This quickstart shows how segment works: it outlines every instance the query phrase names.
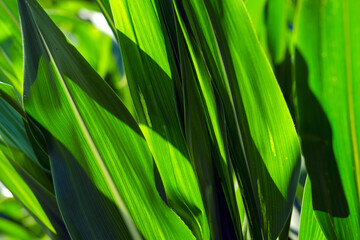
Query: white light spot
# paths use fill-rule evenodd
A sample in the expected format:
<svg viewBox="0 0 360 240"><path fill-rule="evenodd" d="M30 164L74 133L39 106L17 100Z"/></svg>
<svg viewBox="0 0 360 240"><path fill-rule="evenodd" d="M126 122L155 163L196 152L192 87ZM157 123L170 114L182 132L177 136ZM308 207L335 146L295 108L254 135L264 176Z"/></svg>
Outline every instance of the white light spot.
<svg viewBox="0 0 360 240"><path fill-rule="evenodd" d="M12 198L13 196L11 192L0 182L0 191L1 195L2 195L7 198Z"/></svg>
<svg viewBox="0 0 360 240"><path fill-rule="evenodd" d="M102 32L106 34L112 38L114 41L115 39L113 33L106 20L102 13L85 9L80 9L82 10L79 10L78 14L81 19L90 21L94 26Z"/></svg>

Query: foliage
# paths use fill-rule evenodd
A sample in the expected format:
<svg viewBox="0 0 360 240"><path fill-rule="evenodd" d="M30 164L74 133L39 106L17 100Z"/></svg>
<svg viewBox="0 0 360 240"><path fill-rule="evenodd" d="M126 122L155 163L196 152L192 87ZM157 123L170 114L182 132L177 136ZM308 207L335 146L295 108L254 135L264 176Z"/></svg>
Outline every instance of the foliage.
<svg viewBox="0 0 360 240"><path fill-rule="evenodd" d="M10 199L0 200L0 234L19 239L37 239L47 237L54 239L284 239L293 238L308 239L360 239L359 197L360 175L359 149L360 131L356 125L360 116L359 48L356 41L360 34L357 11L360 5L357 1L287 0L191 0L99 0L95 1L0 0L0 180L20 203ZM301 206L300 234L293 229L292 213ZM106 19L109 29L99 26L99 15ZM18 215L25 209L32 216ZM33 219L31 225L25 218Z"/></svg>

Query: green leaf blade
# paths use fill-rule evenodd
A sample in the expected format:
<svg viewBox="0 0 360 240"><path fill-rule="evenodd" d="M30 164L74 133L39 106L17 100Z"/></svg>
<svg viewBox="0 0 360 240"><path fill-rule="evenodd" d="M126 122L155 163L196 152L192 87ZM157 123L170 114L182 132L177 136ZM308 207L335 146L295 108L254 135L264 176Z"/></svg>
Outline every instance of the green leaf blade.
<svg viewBox="0 0 360 240"><path fill-rule="evenodd" d="M305 185L304 196L302 202L302 206L300 224L299 234L299 238L300 240L311 239L316 239L323 240L327 239L323 233L319 224L316 218L312 203L311 192L311 184L309 179L307 178Z"/></svg>
<svg viewBox="0 0 360 240"><path fill-rule="evenodd" d="M247 12L242 1L228 1L224 2L216 1L205 3L198 1L190 3L182 3L176 0L179 15L189 35L188 42L189 48L195 49L199 46L207 64L212 78L224 104L228 131L228 139L232 162L242 189L250 224L254 230L253 234L259 234L254 238L261 238L262 234L259 228L263 229L265 238L274 239L279 235L287 219L293 204L300 166L300 148L293 123L282 94L269 64L255 34ZM187 19L193 19L189 24ZM275 115L273 109L277 110Z"/></svg>
<svg viewBox="0 0 360 240"><path fill-rule="evenodd" d="M175 89L179 77L177 72L170 64L173 60L174 56L172 52L167 51L166 44L170 40L162 31L162 27L159 21L158 12L151 1L109 1L112 11L117 32L118 41L121 48L124 64L131 95L133 99L141 129L151 150L163 182L168 203L187 224L198 238L209 239L209 228L196 176L191 163L189 153L181 127L181 116L177 110L176 95ZM146 25L142 22L147 19Z"/></svg>
<svg viewBox="0 0 360 240"><path fill-rule="evenodd" d="M358 230L360 225L359 211L359 188L360 184L359 149L360 132L357 123L360 116L360 109L358 93L360 73L357 64L360 55L360 51L356 40L359 36L359 16L357 12L360 6L358 1L310 1L304 0L299 3L296 22L295 45L296 49L295 64L297 87L299 91L298 97L299 125L306 164L311 182L313 207L318 221L326 237L330 239L336 238L351 239L359 238L360 234ZM311 108L305 109L310 104Z"/></svg>
<svg viewBox="0 0 360 240"><path fill-rule="evenodd" d="M142 236L149 239L154 239L158 236L165 239L193 239L192 233L180 219L161 199L156 190L153 172L153 165L151 153L139 128L125 107L107 85L85 61L73 47L67 43L65 38L35 1L19 0L20 5L26 55L25 64L25 76L27 76L25 84L24 103L26 111L49 133L47 137L50 147L62 150L59 146L63 145L90 180L86 181L94 185L116 208L122 219L118 218L119 214L106 216L112 221L112 226L92 229L100 231L96 235L106 237L108 227L118 229L126 226L132 238L138 239ZM78 225L76 219L71 219L68 212L72 210L64 198L58 199L60 210L68 216L65 220L72 236L76 238L84 235L88 228ZM75 189L81 187L76 180L85 178L75 176L70 167L71 163L66 163L62 165L74 180L66 180L74 185L68 187ZM83 190L81 196L74 199L77 207L84 210L80 200L86 200ZM89 224L94 224L102 219L91 219L91 214L84 214ZM55 191L61 191L61 182L59 178L55 182ZM111 207L106 204L102 206L99 202L94 201L95 207ZM62 159L68 155L63 150ZM88 194L101 194L94 191ZM51 157L52 165L56 159ZM63 176L61 172L57 172L59 177Z"/></svg>

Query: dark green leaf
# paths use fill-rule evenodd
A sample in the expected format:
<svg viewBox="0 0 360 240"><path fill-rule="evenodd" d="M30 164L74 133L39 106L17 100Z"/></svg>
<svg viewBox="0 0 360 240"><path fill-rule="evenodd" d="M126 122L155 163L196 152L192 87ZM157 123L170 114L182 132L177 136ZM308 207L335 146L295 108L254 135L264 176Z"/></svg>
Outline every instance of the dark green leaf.
<svg viewBox="0 0 360 240"><path fill-rule="evenodd" d="M333 1L323 1L301 0L299 4L295 28L295 62L298 109L299 130L308 173L311 181L312 197L312 204L318 221L327 239L358 239L360 235L359 195L360 183L360 165L359 152L360 129L358 125L360 118L360 80L360 72L358 66L360 59L360 49L358 45L358 40L360 36L359 16L360 2L355 0Z"/></svg>
<svg viewBox="0 0 360 240"><path fill-rule="evenodd" d="M60 209L72 237L82 239L91 236L95 239L113 239L115 233L119 239L124 232L128 232L132 238L139 239L142 235L147 239L155 239L159 236L166 239L193 239L192 233L181 220L161 199L156 189L153 168L152 156L139 127L116 95L66 39L37 3L33 0L19 0L25 51L25 66L24 103L26 111L44 128L51 157L53 169L55 189ZM88 213L89 206L100 211ZM104 222L112 224L104 226L98 222ZM66 190L73 194L65 197ZM103 214L108 212L117 209L113 214ZM108 217L106 221L99 216ZM88 224L78 224L84 221Z"/></svg>

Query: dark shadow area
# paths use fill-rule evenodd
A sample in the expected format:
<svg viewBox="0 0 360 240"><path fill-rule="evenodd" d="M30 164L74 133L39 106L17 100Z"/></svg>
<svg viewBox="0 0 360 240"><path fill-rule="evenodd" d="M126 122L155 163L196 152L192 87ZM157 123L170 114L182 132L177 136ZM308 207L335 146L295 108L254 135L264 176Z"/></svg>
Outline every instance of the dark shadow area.
<svg viewBox="0 0 360 240"><path fill-rule="evenodd" d="M234 164L238 179L240 178L242 191L246 209L248 214L257 214L259 219L254 219L254 215L249 217L254 221L259 221L260 225L263 230L263 237L266 239L276 239L281 232L284 226L278 225L265 225L267 224L281 221L285 224L292 207L299 175L300 165L300 159L294 169L294 172L288 186L294 186L288 189L288 193L287 196L283 196L273 180L255 144L251 135L248 120L247 121L245 110L238 115L243 116L240 121L241 135L245 151L244 153L240 146L240 143L235 140L238 137L231 133L231 128L228 132L229 138L230 153L232 157L232 163ZM242 167L246 164L248 165L249 173L243 173L244 169ZM252 199L256 202L245 202ZM253 232L253 236L257 236L255 234L262 234ZM252 208L258 209L256 213ZM245 157L239 157L241 153ZM250 174L249 178L244 174ZM246 195L252 195L250 197Z"/></svg>
<svg viewBox="0 0 360 240"><path fill-rule="evenodd" d="M231 218L230 210L228 206L229 204L224 193L223 187L221 183L222 183L222 179L219 176L219 175L215 168L213 172L214 180L214 187L215 185L214 193L216 197L217 206L218 210L221 233L222 240L223 239L235 239L239 238L236 233L235 231L236 227L240 227L242 226L233 226L235 221ZM240 228L240 232L242 229ZM239 216L234 216L237 217Z"/></svg>
<svg viewBox="0 0 360 240"><path fill-rule="evenodd" d="M169 206L169 205L166 194L163 182L162 181L161 176L158 169L156 164L154 160L153 161L153 170L155 182L156 188L162 200Z"/></svg>
<svg viewBox="0 0 360 240"><path fill-rule="evenodd" d="M33 10L33 7L24 3L23 1L19 1L19 9L22 22L27 22L22 27L24 42L25 63L24 68L24 100L29 94L30 88L37 78L40 59L43 56L48 68L50 74L51 72L50 61L51 57L63 77L66 76L78 86L90 97L110 113L129 126L137 133L141 136L143 135L131 115L115 93L111 88L97 73L90 65L72 45L68 43L64 35L56 26L43 10L39 9ZM55 75L49 74L54 87L54 93L56 93ZM49 31L53 34L44 34ZM38 19L35 24L34 17ZM33 5L39 5L35 1ZM42 34L40 38L39 30ZM44 41L47 45L45 48Z"/></svg>
<svg viewBox="0 0 360 240"><path fill-rule="evenodd" d="M56 76L51 73L51 60L62 76L67 78L83 90L86 94L107 111L129 127L140 136L144 137L138 125L126 108L115 94L71 44L69 44L64 36L56 27L42 10L35 8L36 2L29 5L20 0L20 9L22 17L22 22L27 22L26 27L22 26L24 35L24 46L26 58L25 71L25 84L24 99L29 94L31 86L36 80L40 60L43 56L51 77L47 80L52 82L54 87L53 95L58 93L55 81ZM173 95L174 88L172 79L163 71L155 61L124 35L119 32L119 37L122 47L122 55L125 60L124 65L128 79L136 79L136 81L129 81L129 86L137 111L139 122L148 126L146 117L150 116L152 130L168 141L188 159L188 154L181 130L176 127L179 122L176 112L176 104ZM190 206L180 201L173 204L181 209L177 212L181 217L201 214L197 206ZM57 161L51 160L53 165L61 169L66 168L73 169L77 166L70 166L72 161L68 160L62 163L58 158ZM67 193L62 188L60 182L54 182L56 192ZM89 182L88 190L92 187L89 180L79 173L77 181ZM85 187L75 186L76 189L69 189L74 193L85 189ZM143 108L141 98L147 100L147 109L141 112ZM65 206L66 199L60 198L59 202L60 208ZM144 65L144 67L153 71L143 71L144 68L134 66L134 64ZM164 195L161 191L161 184L157 183L161 196L165 199ZM105 201L99 194L99 199L93 200L94 205L97 201ZM52 32L52 34L44 34L40 37L39 32ZM64 150L64 155L72 156ZM76 212L76 216L82 216L80 212ZM58 102L60 108L62 102Z"/></svg>
<svg viewBox="0 0 360 240"><path fill-rule="evenodd" d="M301 143L303 154L305 158L306 168L311 181L313 209L329 213L331 216L344 218L349 215L349 209L342 184L337 165L333 150L332 130L328 119L321 105L309 87L308 78L308 68L304 58L297 48L295 57L296 71L296 81L298 113L298 131L301 138Z"/></svg>
<svg viewBox="0 0 360 240"><path fill-rule="evenodd" d="M243 101L242 95L235 79L237 79L236 73L229 47L227 44L219 44L220 51L225 68L233 98L235 111L231 108L231 104L226 89L218 79L221 79L214 66L216 66L212 56L208 54L210 49L206 44L201 45L208 66L214 81L214 88L218 90L218 103L224 106L227 131L227 139L231 158L240 186L249 222L253 231L251 236L255 239L275 239L284 227L282 225L274 226L265 225L265 223L277 222L281 221L285 224L292 207L299 175L300 160L294 170L294 173L290 182L290 186L296 186L288 189L288 196L283 196L274 182L256 146L250 133L249 123L247 118ZM220 22L213 20L223 18L224 12L221 2L216 7L210 2L205 2L218 43L226 43L227 41L225 34ZM200 38L200 42L205 43L205 39L201 31L196 31L196 35Z"/></svg>
<svg viewBox="0 0 360 240"><path fill-rule="evenodd" d="M294 102L293 85L294 83L292 75L292 69L291 56L288 49L286 51L285 58L279 65L275 65L273 69L278 83L280 87L286 102L291 115L294 120L295 118L295 109Z"/></svg>
<svg viewBox="0 0 360 240"><path fill-rule="evenodd" d="M21 177L27 184L30 189L35 196L57 233L55 238L66 239L70 239L58 208L57 205L56 200L54 196L50 191L54 189L48 190L35 179L37 178L33 176L25 169L9 156L4 153L10 161L12 165L16 170ZM54 235L30 210L29 212L34 219L35 219L48 235L54 237ZM18 199L20 203L22 199ZM49 181L53 181L50 178ZM27 207L22 204L25 208Z"/></svg>
<svg viewBox="0 0 360 240"><path fill-rule="evenodd" d="M10 150L9 155L4 150L3 153L20 176L31 190L37 199L57 233L59 234L56 235L62 239L71 239L68 235L60 214L54 197L51 193L52 189L52 185L44 185L36 176L36 170L42 171L47 178L46 179L51 184L52 180L49 172L42 168L39 162L27 155L26 149L30 148L25 132L23 119L2 99L0 99L0 107L3 112L3 120L0 125L0 132ZM42 224L40 220L28 209L28 211L50 237L54 235L46 226ZM17 199L21 203L22 199ZM32 168L36 165L38 168ZM22 204L25 208L27 207L23 204ZM28 162L25 161L32 161Z"/></svg>
<svg viewBox="0 0 360 240"><path fill-rule="evenodd" d="M24 120L24 124L26 132L28 138L35 155L38 161L38 163L45 171L50 178L51 178L50 166L50 162L49 157L47 153L46 146L46 142L44 137L39 128L39 124L36 124L36 122L32 120L31 116L26 116L26 120Z"/></svg>
<svg viewBox="0 0 360 240"><path fill-rule="evenodd" d="M230 206L225 197L224 193L226 185L225 180L220 177L223 173L220 166L216 163L213 163L215 168L213 174L218 182L215 183L215 189L216 201L221 205L221 209L219 209L219 216L221 219L221 226L218 226L221 230L220 236L224 239L235 239L236 234L234 231L241 230L239 228L241 224L239 219L232 219L231 212L237 212L237 209L232 209L233 207L237 208L237 206ZM188 14L184 8L184 4L189 11L189 6L182 2L178 1L178 10L186 27L189 31L190 37L193 40L204 43L206 42L205 38L199 26L190 22L188 17L193 14ZM225 124L224 105L226 109L226 112L232 112L231 103L228 101L224 104L216 89L219 89L221 93L227 92L226 91L221 84L216 85L216 83L212 82L217 102L217 107L219 110L219 117L222 121L223 125L221 126L224 136L226 136L226 129L229 125ZM210 76L213 80L220 80L221 78L220 73L214 69L217 69L216 64L210 53L210 49L207 44L199 45L199 49L195 49L196 52L204 55L204 60L208 66L207 70L209 70ZM248 203L252 204L256 204L251 194L245 196L249 199ZM221 161L220 153L215 153L214 150L212 154ZM257 222L259 219L257 213L251 215L254 216ZM244 171L246 168L243 164L240 168ZM213 145L212 150L216 149L218 147ZM229 99L224 96L225 101ZM257 233L261 232L260 227ZM238 216L233 216L234 218L238 218ZM250 210L256 209L251 207ZM246 184L245 188L249 186ZM223 185L220 184L221 181ZM259 226L259 224L254 224Z"/></svg>
<svg viewBox="0 0 360 240"><path fill-rule="evenodd" d="M182 132L185 136L184 109L184 102L182 89L183 79L181 75L180 51L179 50L180 46L179 35L180 32L178 31L180 28L172 2L167 0L160 0L155 2L155 6L157 10L159 16L160 22L164 36L165 44L173 82L173 89L176 106L176 111Z"/></svg>
<svg viewBox="0 0 360 240"><path fill-rule="evenodd" d="M223 172L224 164L216 140L211 138L208 126L211 124L207 115L203 95L196 76L194 64L191 59L183 34L180 30L178 33L180 63L181 67L181 76L183 85L185 114L185 134L189 149L190 156L194 169L196 173L211 233L211 239L240 239L241 231L241 224L237 207L233 185L229 186L223 176L231 171Z"/></svg>
<svg viewBox="0 0 360 240"><path fill-rule="evenodd" d="M21 167L14 161L11 161L13 166L22 178L27 184L37 199L39 203L49 219L57 234L55 236L32 212L28 210L30 214L38 223L44 230L48 235L54 238L65 239L71 239L68 233L63 221L54 195L52 195L31 176ZM20 203L21 203L21 199L17 199ZM27 207L22 204L25 208Z"/></svg>
<svg viewBox="0 0 360 240"><path fill-rule="evenodd" d="M204 44L198 45L204 56L204 58L213 81L215 95L217 102L217 107L223 109L224 116L219 116L225 121L226 118L226 128L222 129L223 133L227 136L229 151L236 175L240 182L240 187L249 220L249 224L254 231L252 237L255 239L262 239L262 233L259 213L257 212L258 204L255 199L246 161L244 157L244 153L242 149L242 143L237 134L236 123L228 96L225 88L220 81L221 77L220 73L217 70L216 63L211 54L210 48L203 33L198 25L189 23L188 16L193 16L192 9L187 4L186 9L180 1L178 1L178 10L182 18L191 38ZM219 34L219 42L226 42L223 35ZM224 58L224 64L226 67L231 59ZM222 8L220 7L215 11L221 15L222 15ZM213 30L217 31L219 23L215 23ZM210 18L214 16L215 12L214 11L209 11ZM229 79L237 79L232 75L228 75ZM209 3L210 7L211 9L211 3ZM228 48L225 50L229 51Z"/></svg>
<svg viewBox="0 0 360 240"><path fill-rule="evenodd" d="M248 216L250 216L249 222L252 229L254 229L253 235L254 239L261 239L261 229L260 218L257 211L257 203L254 197L246 161L244 159L244 154L241 148L242 143L238 141L239 140L237 133L236 124L230 102L228 98L227 91L221 83L221 75L217 70L216 62L211 54L210 48L207 43L206 39L200 27L196 23L198 21L190 21L188 17L195 15L190 11L193 11L189 5L178 0L178 9L179 13L182 17L185 26L189 32L190 38L198 43L199 49L194 49L199 53L203 54L205 63L208 67L209 73L212 80L213 87L217 103L217 108L222 110L218 113L221 120L222 118L222 131L224 136L228 135L227 139L228 141L230 154L237 177L240 181L240 186L246 209ZM222 16L222 9L221 4L217 10ZM224 59L224 65L227 65L227 59ZM219 42L227 42L223 39L220 39ZM217 166L218 170L220 171L221 167ZM209 12L210 16L214 12ZM222 174L221 171L216 174ZM218 198L220 202L222 197ZM217 26L219 23L215 23ZM217 30L215 26L214 30ZM230 78L234 76L229 76Z"/></svg>
<svg viewBox="0 0 360 240"><path fill-rule="evenodd" d="M143 136L138 126L130 113L113 90L111 88L97 73L86 61L78 52L72 45L68 45L68 48L67 48L70 59L62 58L63 54L59 54L59 61L54 60L59 64L60 70L64 76L66 76L72 81L79 87L91 98L98 104L129 127L136 133L141 136ZM69 65L67 62L69 61L78 64L77 66ZM52 55L56 56L57 52Z"/></svg>
<svg viewBox="0 0 360 240"><path fill-rule="evenodd" d="M291 240L289 236L291 222L292 214L293 210L291 210L285 225L284 226L280 234L278 239L280 240L284 240L287 239ZM298 236L297 234L296 236Z"/></svg>
<svg viewBox="0 0 360 240"><path fill-rule="evenodd" d="M149 126L149 120L151 125L151 129L161 136L164 139L170 142L175 148L181 152L183 156L188 157L187 149L183 137L181 129L181 125L176 110L177 108L176 97L181 100L182 96L174 94L174 81L167 74L149 55L138 47L135 43L122 33L118 32L119 39L124 59L124 63L131 95L137 112L139 123ZM134 62L142 66L137 69L133 66ZM144 105L146 103L146 109Z"/></svg>
<svg viewBox="0 0 360 240"><path fill-rule="evenodd" d="M23 28L25 43L25 55L27 56L25 93L29 93L30 87L36 81L39 62L43 56L50 73L50 59L53 59L54 63L63 77L67 77L97 103L118 119L130 127L141 136L143 136L137 124L115 94L110 88L98 75L72 45L68 44L63 34L57 30L54 24L46 25L51 21L43 11L34 10L32 5L27 5L21 0L21 8L22 22L29 23ZM96 188L70 152L57 140L52 137L46 137L51 159L51 167L53 175L56 195L65 222L70 219L77 219L77 225L66 224L73 238L80 239L117 239L119 229L111 228L115 223L105 219L109 216L120 217L116 215L118 212L116 206ZM176 112L176 103L174 97L174 82L154 60L143 51L131 40L123 34L118 32L121 45L125 68L128 79L133 79L137 81L129 81L129 86L137 111L139 122L149 126L146 118L150 116L152 130L168 141L188 159L188 154L185 142L181 140L183 132L175 126L179 121ZM191 206L187 203L179 201L179 202L169 204L181 208L176 211L187 224L195 221L189 218L192 214L196 217L202 212L195 206ZM156 168L154 169L158 190L164 201L167 200ZM147 109L142 112L143 106L142 98L146 100ZM52 32L52 34L42 34L43 40L38 32ZM55 76L51 75L49 81L55 81ZM92 211L85 214L84 209L91 209ZM54 84L54 94L57 93L56 84ZM135 68L134 63L144 67ZM119 228L124 224L117 221ZM128 233L123 233L125 240ZM35 24L33 16L37 19ZM92 228L87 228L91 224Z"/></svg>
<svg viewBox="0 0 360 240"><path fill-rule="evenodd" d="M292 206L296 187L289 189L288 196L291 201L286 201L272 179L250 134L248 123L239 88L235 84L236 76L229 49L226 44L220 44L220 49L229 79L233 79L230 83L234 98L236 113L234 113L224 87L220 82L220 74L216 72L215 63L209 53L209 47L205 44L201 46L215 85L219 92L218 101L224 108L227 130L227 138L229 145L229 151L235 171L240 182L240 186L249 220L252 227L254 239L261 239L263 228L265 237L273 239L281 232L282 226L270 233L260 218L260 213L269 222L274 222L280 219L286 221L289 210ZM124 223L114 203L101 193L88 177L71 153L56 139L47 140L51 159L51 166L54 178L55 190L64 219L77 219L76 225L67 225L74 239L114 239L122 233L125 239L130 234L123 230ZM177 114L171 111L177 107L173 95L173 82L155 61L123 34L118 31L126 73L129 78L136 79L137 82L129 81L129 85L137 111L140 123L148 125L147 117L151 117L152 129L179 150L184 156L188 156L187 148L182 141L178 141L181 131L176 128L163 128L172 124L178 124ZM77 85L90 97L110 113L126 124L142 137L142 134L136 123L115 94L82 57L75 48L68 44L64 36L58 31L54 31L55 26L53 24L52 35L42 34L61 73L66 76ZM29 44L24 46L26 55L35 59L27 60L37 64L43 52L46 56L43 46L39 46L39 41L31 42L34 31L38 35L35 25L24 33L24 38ZM212 22L219 42L227 42L220 23ZM196 216L201 211L194 206L189 206L184 203L175 203L188 215L188 209ZM260 212L260 199L268 199L279 206L286 205L285 209L274 206L266 205L266 211ZM222 8L212 9L211 2L207 3L211 20L216 15L222 16ZM36 16L44 22L50 22L49 18L42 12ZM152 100L146 102L148 112L138 111L143 108L142 98ZM41 31L46 32L51 30L39 21L38 26ZM147 69L153 69L153 71L144 71L142 67L137 68L133 64L143 65ZM298 181L298 174L294 174L291 185ZM36 72L30 78L30 85L36 80ZM205 39L201 31L197 31L196 36ZM32 21L31 17L22 17L22 21ZM117 221L110 221L108 216L113 216ZM238 126L242 134L238 135ZM162 86L154 89L157 84ZM186 215L179 211L180 216ZM84 212L87 208L93 210ZM33 68L37 71L37 65Z"/></svg>
<svg viewBox="0 0 360 240"><path fill-rule="evenodd" d="M4 142L10 146L8 147L13 147L24 153L30 160L41 167L48 176L51 182L51 178L49 169L44 167L43 162L36 157L36 151L32 147L32 140L28 135L27 131L29 127L28 122L25 118L21 118L21 116L11 105L0 93L0 112L2 112L0 126L0 134ZM45 163L49 162L48 158L43 158ZM35 152L35 156L32 154L32 150Z"/></svg>
<svg viewBox="0 0 360 240"><path fill-rule="evenodd" d="M122 33L118 31L118 35L124 59L124 64L130 90L137 113L139 123L146 125L153 131L167 141L181 153L184 157L190 161L189 155L182 129L181 128L183 120L179 122L179 116L176 110L178 106L176 101L180 101L181 97L174 94L174 80L170 78L164 70L146 53L138 47L135 43ZM195 224L194 217L199 221L199 216L203 212L195 205L191 205L191 202L186 202L179 198L176 202L168 198L167 202L189 227L194 233L199 232L199 226ZM161 186L157 184L158 190L164 201L165 195L162 193ZM138 69L133 67L135 63L141 65Z"/></svg>
<svg viewBox="0 0 360 240"><path fill-rule="evenodd" d="M51 136L47 136L49 148L49 153L51 157L51 167L54 179L55 191L60 209L65 222L67 223L67 227L73 239L91 239L98 240L102 239L106 240L111 239L131 239L131 236L127 229L126 225L116 205L101 192L97 188L74 157L61 142Z"/></svg>

